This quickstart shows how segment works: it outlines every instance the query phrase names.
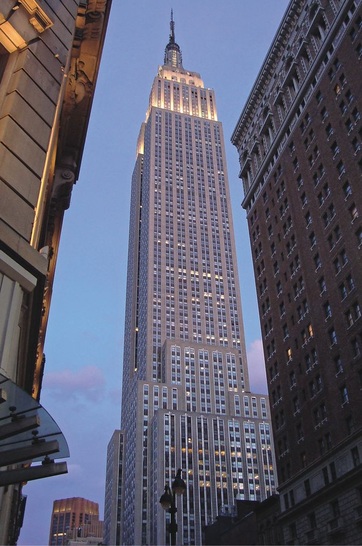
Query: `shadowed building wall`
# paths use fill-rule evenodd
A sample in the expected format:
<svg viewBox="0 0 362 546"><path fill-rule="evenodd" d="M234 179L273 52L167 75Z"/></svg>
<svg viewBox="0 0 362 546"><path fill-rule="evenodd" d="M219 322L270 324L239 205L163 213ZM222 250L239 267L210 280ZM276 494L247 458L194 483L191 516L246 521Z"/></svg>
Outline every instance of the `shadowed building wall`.
<svg viewBox="0 0 362 546"><path fill-rule="evenodd" d="M14 423L19 415L31 417L39 439L46 439L42 431L46 418L39 403L45 360L43 350L64 211L69 207L72 187L78 178L83 149L110 7L111 0L31 0L25 1L3 0L0 7L0 381L2 386L0 409L1 424L11 430L11 436L2 428L0 446L2 457L13 440L21 447ZM19 483L60 471L60 466L42 468L14 469L13 474L0 472L0 491L0 544L16 543L25 502ZM21 438L21 446L28 449L24 457L27 462L40 459L29 455L30 451L39 453L39 446L33 447L33 437L30 429L28 435ZM66 456L67 448L63 437L63 452L60 448L52 457ZM22 460L19 450L15 455L16 463ZM66 471L65 462L61 471Z"/></svg>
<svg viewBox="0 0 362 546"><path fill-rule="evenodd" d="M280 519L287 544L356 544L361 542L362 470L362 426L361 403L362 375L362 276L361 109L361 2L357 0L291 1L232 137L239 154L244 192L243 205L247 212L262 330L277 459L281 508Z"/></svg>

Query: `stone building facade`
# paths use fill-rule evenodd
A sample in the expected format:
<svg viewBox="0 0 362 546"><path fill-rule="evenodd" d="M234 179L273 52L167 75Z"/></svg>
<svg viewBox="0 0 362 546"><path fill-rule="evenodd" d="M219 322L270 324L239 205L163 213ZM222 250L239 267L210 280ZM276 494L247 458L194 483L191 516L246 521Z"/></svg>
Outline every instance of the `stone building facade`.
<svg viewBox="0 0 362 546"><path fill-rule="evenodd" d="M64 212L69 206L72 187L78 178L87 127L111 2L106 0L2 0L0 8L0 382L0 452L4 463L21 463L0 472L0 508L0 544L16 543L25 502L20 482L67 471L65 462L22 468L22 461L35 461L53 452L52 458L67 456L68 449L64 438L53 421L52 430L57 432L57 443L41 450L31 442L35 430L39 439L48 439L45 430L46 415L39 403L45 359L43 349L58 247ZM20 449L11 453L13 441Z"/></svg>

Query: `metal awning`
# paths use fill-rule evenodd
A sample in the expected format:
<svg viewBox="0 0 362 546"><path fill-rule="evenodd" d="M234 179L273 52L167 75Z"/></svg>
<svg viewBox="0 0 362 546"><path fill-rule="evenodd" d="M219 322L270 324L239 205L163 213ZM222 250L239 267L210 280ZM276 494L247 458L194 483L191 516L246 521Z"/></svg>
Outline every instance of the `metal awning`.
<svg viewBox="0 0 362 546"><path fill-rule="evenodd" d="M67 473L67 466L65 462L55 463L54 458L69 458L69 449L64 436L54 420L38 401L34 399L27 393L7 377L0 373L0 467L12 467L5 470L0 470L0 486L23 482L50 476Z"/></svg>

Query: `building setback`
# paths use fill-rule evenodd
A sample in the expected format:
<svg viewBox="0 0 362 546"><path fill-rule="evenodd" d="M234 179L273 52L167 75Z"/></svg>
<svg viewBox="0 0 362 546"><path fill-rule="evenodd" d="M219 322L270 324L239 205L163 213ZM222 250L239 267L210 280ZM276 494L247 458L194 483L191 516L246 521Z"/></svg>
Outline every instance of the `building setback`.
<svg viewBox="0 0 362 546"><path fill-rule="evenodd" d="M232 137L239 154L244 192L243 206L247 212L265 354L281 500L281 520L286 544L361 544L362 490L362 415L361 411L362 367L362 274L361 109L361 87L362 25L360 0L292 0L287 10Z"/></svg>
<svg viewBox="0 0 362 546"><path fill-rule="evenodd" d="M165 483L171 484L178 468L182 469L187 488L186 494L177 502L178 544L202 544L202 527L212 522L221 510L231 510L236 499L256 500L265 498L275 491L275 479L267 397L250 392L237 268L222 127L218 119L213 89L205 88L200 74L183 69L180 47L175 41L173 19L164 59L152 86L146 120L141 126L132 186L128 268L121 427L124 432L123 493L122 527L124 544L165 544L169 540L166 534L165 515L159 502Z"/></svg>
<svg viewBox="0 0 362 546"><path fill-rule="evenodd" d="M16 544L22 522L26 499L22 492L22 484L31 480L66 472L66 462L53 462L69 455L67 444L57 425L39 403L45 364L43 351L64 212L69 207L72 188L78 177L110 7L112 0L21 0L3 0L0 4L0 453L1 457L0 486L0 544ZM39 463L49 455L46 466Z"/></svg>

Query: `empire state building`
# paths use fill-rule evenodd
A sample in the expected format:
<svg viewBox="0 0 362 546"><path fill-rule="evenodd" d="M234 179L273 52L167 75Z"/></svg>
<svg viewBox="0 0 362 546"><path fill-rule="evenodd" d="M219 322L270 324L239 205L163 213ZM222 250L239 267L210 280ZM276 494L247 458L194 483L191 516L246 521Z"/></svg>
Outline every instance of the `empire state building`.
<svg viewBox="0 0 362 546"><path fill-rule="evenodd" d="M183 69L181 50L175 40L174 23L171 15L170 34L164 59L153 82L145 121L141 127L132 182L125 331L121 428L124 436L121 526L124 544L168 544L165 515L159 501L165 485L172 482L179 467L186 485L186 494L179 498L177 509L177 544L202 544L202 527L213 522L220 513L232 513L236 499L263 500L276 490L268 397L251 393L247 366L241 305L222 126L218 120L214 91L204 87L200 74Z"/></svg>

